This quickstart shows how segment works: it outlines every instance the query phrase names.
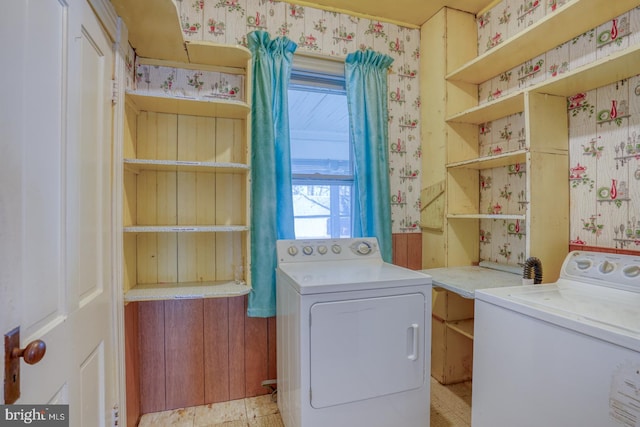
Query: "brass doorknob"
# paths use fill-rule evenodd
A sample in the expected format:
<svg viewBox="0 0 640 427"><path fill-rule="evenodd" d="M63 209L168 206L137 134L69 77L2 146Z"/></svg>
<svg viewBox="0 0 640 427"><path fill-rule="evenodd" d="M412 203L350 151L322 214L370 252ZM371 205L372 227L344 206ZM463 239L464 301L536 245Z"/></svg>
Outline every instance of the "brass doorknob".
<svg viewBox="0 0 640 427"><path fill-rule="evenodd" d="M40 340L35 340L28 344L24 349L14 348L12 352L12 357L15 358L23 357L24 361L28 364L32 365L38 363L44 357L46 350L46 345L44 341Z"/></svg>

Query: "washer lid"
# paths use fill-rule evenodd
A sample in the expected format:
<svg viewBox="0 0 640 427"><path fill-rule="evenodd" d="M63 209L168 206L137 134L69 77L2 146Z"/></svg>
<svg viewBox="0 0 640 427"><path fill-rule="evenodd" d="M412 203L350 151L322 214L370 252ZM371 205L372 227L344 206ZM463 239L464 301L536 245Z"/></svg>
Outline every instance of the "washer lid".
<svg viewBox="0 0 640 427"><path fill-rule="evenodd" d="M411 270L377 260L351 261L334 261L282 264L277 268L283 273L288 276L294 289L301 294L312 294L361 290L391 288L406 286L431 285L431 276L418 271Z"/></svg>
<svg viewBox="0 0 640 427"><path fill-rule="evenodd" d="M579 282L561 279L557 283L545 285L534 285L478 290L475 299L483 301L592 336L640 352L640 293Z"/></svg>

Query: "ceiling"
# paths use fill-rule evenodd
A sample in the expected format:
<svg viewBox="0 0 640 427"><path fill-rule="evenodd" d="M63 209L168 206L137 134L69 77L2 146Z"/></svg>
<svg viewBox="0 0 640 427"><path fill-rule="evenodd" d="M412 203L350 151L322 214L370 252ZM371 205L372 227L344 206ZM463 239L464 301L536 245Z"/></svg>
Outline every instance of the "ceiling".
<svg viewBox="0 0 640 427"><path fill-rule="evenodd" d="M475 14L487 8L497 1L493 0L369 0L282 0L289 3L346 13L376 18L402 25L418 27L424 23L439 10L444 7L461 10Z"/></svg>

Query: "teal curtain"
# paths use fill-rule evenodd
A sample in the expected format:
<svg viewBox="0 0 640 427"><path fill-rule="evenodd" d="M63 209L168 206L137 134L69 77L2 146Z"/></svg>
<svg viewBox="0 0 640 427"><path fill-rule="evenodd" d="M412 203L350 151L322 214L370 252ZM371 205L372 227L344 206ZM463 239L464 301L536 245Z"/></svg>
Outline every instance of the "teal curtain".
<svg viewBox="0 0 640 427"><path fill-rule="evenodd" d="M345 75L351 137L354 145L354 208L352 218L352 232L354 237L377 237L383 258L387 263L392 261L391 209L388 161L388 127L387 72L394 58L370 50L349 54L345 61Z"/></svg>
<svg viewBox="0 0 640 427"><path fill-rule="evenodd" d="M251 268L252 290L249 296L247 314L251 317L270 317L276 315L275 269L277 265L276 239L294 239L293 203L292 198L287 90L291 72L292 59L297 45L284 36L271 40L269 34L263 31L256 31L248 34L248 47L253 56L251 136L252 151L251 160L252 169L251 204Z"/></svg>

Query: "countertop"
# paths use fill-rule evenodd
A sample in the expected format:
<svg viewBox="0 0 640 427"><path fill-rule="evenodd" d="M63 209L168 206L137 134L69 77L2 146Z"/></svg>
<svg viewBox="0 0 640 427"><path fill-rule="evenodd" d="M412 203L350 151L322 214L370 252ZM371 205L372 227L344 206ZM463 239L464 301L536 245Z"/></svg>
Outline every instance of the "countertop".
<svg viewBox="0 0 640 427"><path fill-rule="evenodd" d="M460 295L460 296L471 299L475 298L475 291L481 289L507 287L522 285L522 272L517 266L510 266L486 262L481 262L479 266L468 266L425 269L421 271L431 276L433 286L438 286Z"/></svg>

